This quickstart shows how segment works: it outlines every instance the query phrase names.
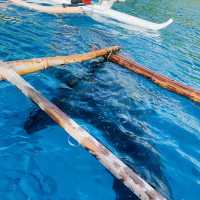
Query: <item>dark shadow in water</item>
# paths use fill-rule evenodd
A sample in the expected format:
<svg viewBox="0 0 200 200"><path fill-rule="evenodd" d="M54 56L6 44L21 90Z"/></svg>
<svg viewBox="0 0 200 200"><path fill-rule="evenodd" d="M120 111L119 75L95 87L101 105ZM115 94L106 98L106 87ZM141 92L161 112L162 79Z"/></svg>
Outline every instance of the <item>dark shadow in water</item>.
<svg viewBox="0 0 200 200"><path fill-rule="evenodd" d="M123 160L123 154L131 158L130 160L124 159L124 161L149 182L159 191L171 200L170 190L166 178L163 176L159 156L151 143L146 144L141 138L141 136L145 136L145 129L133 120L127 121L122 123L123 119L119 117L118 112L119 110L111 105L106 105L101 100L101 96L94 91L100 91L104 92L114 87L116 87L113 85L107 88L101 88L103 84L108 84L96 81L94 81L96 75L103 63L94 62L90 64L90 71L83 77L75 77L70 72L62 71L62 69L54 69L54 76L67 86L69 86L58 90L55 96L51 101L73 118L85 119L83 120L91 124L103 132L105 137L111 146L112 145L119 152ZM33 133L54 123L43 111L35 107L24 125L25 130L29 133ZM125 186L115 179L113 187L116 192L117 200L137 199ZM132 99L131 103L131 107L136 109L134 112L133 109L129 112L134 119L142 118L142 115L146 115L146 111L137 109L137 106ZM124 90L120 86L115 86L120 89ZM128 137L130 133L132 137Z"/></svg>

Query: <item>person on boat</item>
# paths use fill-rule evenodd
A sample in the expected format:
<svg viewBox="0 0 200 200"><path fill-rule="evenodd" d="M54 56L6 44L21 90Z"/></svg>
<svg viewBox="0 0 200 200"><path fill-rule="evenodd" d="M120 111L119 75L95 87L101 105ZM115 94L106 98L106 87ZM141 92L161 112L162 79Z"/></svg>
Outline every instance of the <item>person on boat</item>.
<svg viewBox="0 0 200 200"><path fill-rule="evenodd" d="M88 5L92 4L92 0L56 0L57 2L61 1L64 3L61 3L65 6L73 5L71 6L79 5L77 6L82 5ZM120 2L125 0L100 0L99 3L100 5L105 7L106 8L111 8L112 6L115 2Z"/></svg>
<svg viewBox="0 0 200 200"><path fill-rule="evenodd" d="M59 2L61 2L64 7L69 6L69 5L72 6L87 5L88 5L92 4L92 0L63 0L65 1L61 0L57 0L57 4Z"/></svg>
<svg viewBox="0 0 200 200"><path fill-rule="evenodd" d="M60 1L65 3L62 4L71 5L78 5L82 4L83 5L87 5L92 4L92 0L54 0L58 2ZM120 2L125 0L99 0L99 4L105 6L105 7L109 7L109 8L116 2Z"/></svg>

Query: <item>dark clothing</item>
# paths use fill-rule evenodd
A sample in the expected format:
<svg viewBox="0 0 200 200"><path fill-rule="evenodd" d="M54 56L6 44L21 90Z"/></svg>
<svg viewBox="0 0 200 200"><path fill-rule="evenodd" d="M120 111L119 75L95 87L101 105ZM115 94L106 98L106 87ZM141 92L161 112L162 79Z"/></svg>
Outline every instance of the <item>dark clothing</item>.
<svg viewBox="0 0 200 200"><path fill-rule="evenodd" d="M65 7L77 5L77 6L80 5L87 5L91 4L91 0L71 0L71 1L70 5L66 4L63 4L63 7Z"/></svg>

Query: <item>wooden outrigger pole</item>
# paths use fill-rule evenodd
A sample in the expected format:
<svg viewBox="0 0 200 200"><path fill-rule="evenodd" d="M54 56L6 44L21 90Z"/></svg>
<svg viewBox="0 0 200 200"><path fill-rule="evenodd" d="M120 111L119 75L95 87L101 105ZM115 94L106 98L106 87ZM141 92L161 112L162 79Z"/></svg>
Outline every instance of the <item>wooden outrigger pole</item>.
<svg viewBox="0 0 200 200"><path fill-rule="evenodd" d="M12 69L5 67L3 63L0 68L0 76L8 81L17 87L22 93L33 101L70 135L86 149L94 156L95 156L97 160L118 179L122 181L134 194L138 196L139 199L144 200L167 200L162 196L151 186L146 182L130 168L119 159L109 150L75 122L55 105L48 100L34 88Z"/></svg>
<svg viewBox="0 0 200 200"><path fill-rule="evenodd" d="M128 59L123 56L116 53L120 50L120 46L112 46L112 47L100 49L83 54L79 54L66 56L60 56L41 58L13 61L4 62L6 68L10 68L17 72L18 74L23 75L38 71L57 65L61 65L87 61L93 59L100 57L106 57L110 61L121 66L130 70L131 71L151 80L153 82L161 87L166 89L177 94L184 96L196 102L200 103L200 91L197 90L164 76L154 72L140 65L132 60ZM0 79L1 81L1 76Z"/></svg>
<svg viewBox="0 0 200 200"><path fill-rule="evenodd" d="M87 61L93 59L100 57L106 57L111 54L118 52L121 48L118 46L111 46L113 47L104 48L97 50L91 51L87 53L64 56L47 57L43 58L38 58L23 60L12 61L4 62L4 67L12 69L18 73L18 74L23 75L35 72L42 70L58 65L70 64L74 63ZM1 81L1 76L0 79Z"/></svg>
<svg viewBox="0 0 200 200"><path fill-rule="evenodd" d="M110 61L123 67L126 68L135 73L145 77L149 79L153 82L161 87L166 89L177 94L184 96L192 100L193 101L200 103L200 91L197 90L185 85L178 82L169 78L154 72L146 68L131 60L126 58L121 55L112 55L110 56L109 57L109 61Z"/></svg>
<svg viewBox="0 0 200 200"><path fill-rule="evenodd" d="M33 10L45 13L54 14L73 14L84 13L84 9L83 11L82 7L68 7L54 6L50 7L52 6L44 6L34 3L29 3L31 2L27 3L26 1L22 0L8 0L11 2L19 6L31 9L32 10Z"/></svg>

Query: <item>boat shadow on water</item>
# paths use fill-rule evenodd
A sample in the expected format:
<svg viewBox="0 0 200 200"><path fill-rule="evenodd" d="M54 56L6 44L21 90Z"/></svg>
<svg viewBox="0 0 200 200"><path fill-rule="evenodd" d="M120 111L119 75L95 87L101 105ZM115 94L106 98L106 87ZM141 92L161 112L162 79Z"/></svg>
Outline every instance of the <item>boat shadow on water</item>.
<svg viewBox="0 0 200 200"><path fill-rule="evenodd" d="M89 71L81 77L77 77L65 68L52 69L51 73L47 72L47 73L62 82L66 87L59 88L53 95L54 96L51 100L54 104L58 105L62 110L73 118L83 120L88 123L91 124L103 133L104 133L103 137L108 141L109 145L116 150L124 162L130 166L156 188L161 193L169 199L173 199L170 190L167 180L163 174L162 167L159 156L153 144L148 140L140 139L146 137L145 128L137 119L141 119L147 112L144 110L137 109L137 106L132 99L129 103L132 109L127 111L127 107L123 106L122 104L118 107L109 102L110 97L109 97L111 90L120 91L124 91L120 86L112 83L112 81L104 82L106 81L97 81L96 73L97 75L99 70L104 64L104 62L93 62L89 64ZM41 110L35 107L34 108L24 125L24 129L30 134L46 128L46 127L55 123ZM125 187L119 180L115 179L114 181L113 188L116 193L116 199L120 200L139 199ZM127 114L128 112L132 115L130 120L125 119L123 115L120 114L120 110ZM82 66L88 67L88 63L82 64ZM122 97L128 97L125 91ZM112 96L112 99L117 98ZM119 95L116 97L120 98Z"/></svg>

